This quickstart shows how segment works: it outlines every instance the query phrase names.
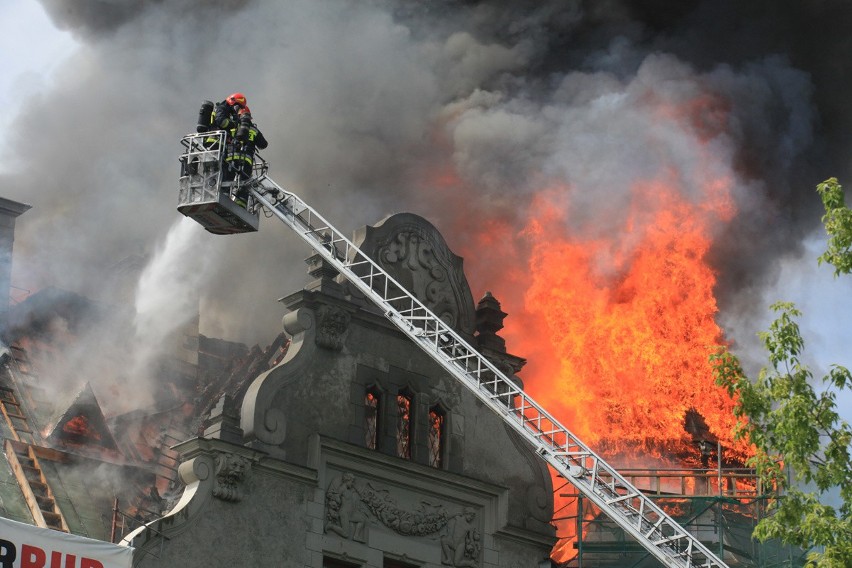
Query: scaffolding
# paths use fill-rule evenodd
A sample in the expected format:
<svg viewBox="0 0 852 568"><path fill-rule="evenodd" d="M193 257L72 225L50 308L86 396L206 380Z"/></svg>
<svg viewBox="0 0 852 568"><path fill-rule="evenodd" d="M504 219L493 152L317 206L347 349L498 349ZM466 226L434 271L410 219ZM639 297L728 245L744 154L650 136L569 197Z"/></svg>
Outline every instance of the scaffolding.
<svg viewBox="0 0 852 568"><path fill-rule="evenodd" d="M775 495L761 486L760 481L753 469L719 467L694 469L659 468L653 469L619 469L620 473L694 535L732 568L791 568L804 566L803 550L774 541L759 543L751 537L756 524L766 515L767 505ZM573 536L573 557L561 564L561 568L656 568L662 564L649 554L579 492L568 491L572 486L566 482L554 489L560 505L554 520L557 527Z"/></svg>

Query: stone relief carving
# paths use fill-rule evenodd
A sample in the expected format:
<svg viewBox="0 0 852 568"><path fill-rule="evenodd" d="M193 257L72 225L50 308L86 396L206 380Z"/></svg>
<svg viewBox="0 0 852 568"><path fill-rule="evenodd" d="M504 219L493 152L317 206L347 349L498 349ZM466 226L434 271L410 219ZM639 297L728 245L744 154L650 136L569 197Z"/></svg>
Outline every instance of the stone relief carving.
<svg viewBox="0 0 852 568"><path fill-rule="evenodd" d="M379 261L385 268L399 263L399 270L409 270L411 275L410 291L450 326L457 327L459 323L459 309L455 301L455 295L448 271L440 262L436 254L435 246L416 232L411 230L397 233L391 241L383 244L378 251Z"/></svg>
<svg viewBox="0 0 852 568"><path fill-rule="evenodd" d="M242 500L242 492L239 486L247 476L251 462L246 458L242 456L231 454L218 454L215 460L216 482L212 492L214 496L226 501L236 502Z"/></svg>
<svg viewBox="0 0 852 568"><path fill-rule="evenodd" d="M354 482L354 476L350 473L345 473L332 480L326 492L326 517L325 532L331 531L347 539L351 538L360 542L366 542L365 531L366 517L359 506L359 497Z"/></svg>
<svg viewBox="0 0 852 568"><path fill-rule="evenodd" d="M335 533L345 538L366 543L366 523L371 518L401 535L418 537L439 536L442 553L442 563L459 568L478 566L481 549L481 536L475 526L476 511L468 507L452 516L444 506L421 502L414 511L398 505L387 489L377 489L368 482L357 483L354 474L347 472L337 476L330 482L326 492L326 512L325 531Z"/></svg>
<svg viewBox="0 0 852 568"><path fill-rule="evenodd" d="M482 545L480 536L474 525L475 511L467 506L463 511L452 518L449 524L449 529L441 538L442 564L454 566L457 568L477 566Z"/></svg>
<svg viewBox="0 0 852 568"><path fill-rule="evenodd" d="M364 227L360 236L356 236L356 242L366 254L372 258L395 279L444 321L458 331L472 335L474 331L475 310L469 287L463 271L463 260L452 252L437 229L426 220L414 214L402 213L387 218L375 226Z"/></svg>
<svg viewBox="0 0 852 568"><path fill-rule="evenodd" d="M342 348L343 342L343 336L348 328L351 319L349 313L340 307L328 305L321 305L317 311L317 317L319 321L316 337L316 344L321 347L338 351Z"/></svg>
<svg viewBox="0 0 852 568"><path fill-rule="evenodd" d="M400 534L408 536L423 536L436 533L447 524L448 515L443 506L435 506L422 502L415 511L408 511L398 506L390 496L387 490L377 490L367 483L359 489L359 496L376 518L384 525Z"/></svg>

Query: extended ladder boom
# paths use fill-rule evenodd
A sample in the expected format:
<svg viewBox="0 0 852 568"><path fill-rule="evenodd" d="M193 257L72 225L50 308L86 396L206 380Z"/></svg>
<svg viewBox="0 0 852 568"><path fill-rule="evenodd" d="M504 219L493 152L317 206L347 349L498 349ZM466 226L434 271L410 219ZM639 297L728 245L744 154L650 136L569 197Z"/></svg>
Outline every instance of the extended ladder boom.
<svg viewBox="0 0 852 568"><path fill-rule="evenodd" d="M666 566L678 568L728 568L726 564L617 472L476 350L297 195L282 188L267 176L265 164L247 184L251 196L291 228L327 262L383 311L384 315L449 373L457 379L532 445L537 453L580 492ZM183 139L190 146L194 135Z"/></svg>
<svg viewBox="0 0 852 568"><path fill-rule="evenodd" d="M311 207L296 195L283 189L264 174L250 190L257 200L297 233L319 254L359 290L374 302L396 326L510 425L534 446L536 452L615 522L668 567L708 567L727 568L726 564L618 473L446 324Z"/></svg>

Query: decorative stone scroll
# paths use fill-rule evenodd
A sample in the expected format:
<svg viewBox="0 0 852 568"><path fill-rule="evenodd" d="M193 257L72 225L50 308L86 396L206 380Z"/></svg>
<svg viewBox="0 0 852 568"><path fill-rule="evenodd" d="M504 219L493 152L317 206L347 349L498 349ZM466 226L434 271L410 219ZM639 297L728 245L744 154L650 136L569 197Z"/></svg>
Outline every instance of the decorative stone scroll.
<svg viewBox="0 0 852 568"><path fill-rule="evenodd" d="M433 505L422 501L414 511L398 505L386 489L377 489L369 482L357 482L353 474L346 472L336 477L330 482L326 492L326 514L325 531L335 533L345 538L366 543L365 527L368 520L374 520L397 533L405 536L422 537L439 534L442 553L442 563L459 568L478 566L481 549L481 535L475 527L475 511L468 507L452 516L443 505Z"/></svg>
<svg viewBox="0 0 852 568"><path fill-rule="evenodd" d="M356 245L446 323L458 331L470 335L474 334L475 314L473 300L463 269L463 260L452 252L437 229L424 218L409 213L401 213L389 217L376 225L362 228L356 236Z"/></svg>

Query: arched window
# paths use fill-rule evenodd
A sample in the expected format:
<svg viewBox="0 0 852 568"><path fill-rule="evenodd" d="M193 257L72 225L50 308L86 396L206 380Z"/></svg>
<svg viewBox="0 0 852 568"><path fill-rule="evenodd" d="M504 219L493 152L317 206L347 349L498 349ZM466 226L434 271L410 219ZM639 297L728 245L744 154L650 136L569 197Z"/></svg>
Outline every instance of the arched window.
<svg viewBox="0 0 852 568"><path fill-rule="evenodd" d="M411 425L412 403L412 396L404 392L400 392L397 396L397 456L402 458L411 459L411 444L412 436Z"/></svg>
<svg viewBox="0 0 852 568"><path fill-rule="evenodd" d="M367 448L377 450L378 442L380 407L381 398L379 391L374 388L369 388L366 392L364 400L365 412L365 444Z"/></svg>
<svg viewBox="0 0 852 568"><path fill-rule="evenodd" d="M428 433L429 465L438 468L442 468L443 464L443 459L446 413L437 405L429 409L429 429Z"/></svg>

